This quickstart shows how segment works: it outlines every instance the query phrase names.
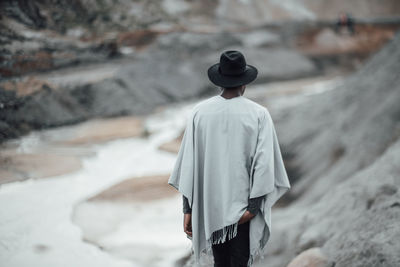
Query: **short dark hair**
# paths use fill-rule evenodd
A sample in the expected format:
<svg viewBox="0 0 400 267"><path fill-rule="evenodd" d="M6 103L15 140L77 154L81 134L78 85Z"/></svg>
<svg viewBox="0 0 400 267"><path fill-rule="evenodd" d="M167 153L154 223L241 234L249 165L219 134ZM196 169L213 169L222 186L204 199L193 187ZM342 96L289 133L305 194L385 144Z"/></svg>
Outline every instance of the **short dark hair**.
<svg viewBox="0 0 400 267"><path fill-rule="evenodd" d="M233 90L238 89L242 86L237 86L235 87L222 87L227 90Z"/></svg>

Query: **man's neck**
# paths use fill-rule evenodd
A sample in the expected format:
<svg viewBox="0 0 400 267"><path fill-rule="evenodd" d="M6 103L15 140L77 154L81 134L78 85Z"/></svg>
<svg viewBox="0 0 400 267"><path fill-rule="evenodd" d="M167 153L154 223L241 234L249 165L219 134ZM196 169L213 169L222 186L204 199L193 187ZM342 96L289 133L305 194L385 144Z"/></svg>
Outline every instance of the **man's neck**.
<svg viewBox="0 0 400 267"><path fill-rule="evenodd" d="M225 88L221 94L221 96L228 99L240 96L242 95L240 91L241 90L233 90L235 91L225 90Z"/></svg>

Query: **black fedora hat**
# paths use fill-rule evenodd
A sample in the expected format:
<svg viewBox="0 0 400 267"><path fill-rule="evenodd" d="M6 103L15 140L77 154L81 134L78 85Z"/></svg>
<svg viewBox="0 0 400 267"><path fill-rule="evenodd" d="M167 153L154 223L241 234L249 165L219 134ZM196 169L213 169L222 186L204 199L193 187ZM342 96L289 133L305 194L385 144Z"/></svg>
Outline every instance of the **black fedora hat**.
<svg viewBox="0 0 400 267"><path fill-rule="evenodd" d="M213 65L208 69L208 76L211 82L218 86L226 88L232 87L236 87L247 84L251 82L257 78L258 70L254 66L246 64L246 60L241 52L233 50L229 50L222 53L220 57L220 62Z"/></svg>

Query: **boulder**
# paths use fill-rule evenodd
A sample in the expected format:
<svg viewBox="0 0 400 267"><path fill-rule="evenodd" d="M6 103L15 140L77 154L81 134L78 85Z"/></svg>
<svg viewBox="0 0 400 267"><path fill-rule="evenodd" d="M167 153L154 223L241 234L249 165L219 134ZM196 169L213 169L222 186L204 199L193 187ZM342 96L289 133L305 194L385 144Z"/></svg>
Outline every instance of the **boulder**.
<svg viewBox="0 0 400 267"><path fill-rule="evenodd" d="M320 248L311 248L305 251L304 251L297 256L289 263L287 267L333 267L335 263L329 262L329 261L323 253Z"/></svg>

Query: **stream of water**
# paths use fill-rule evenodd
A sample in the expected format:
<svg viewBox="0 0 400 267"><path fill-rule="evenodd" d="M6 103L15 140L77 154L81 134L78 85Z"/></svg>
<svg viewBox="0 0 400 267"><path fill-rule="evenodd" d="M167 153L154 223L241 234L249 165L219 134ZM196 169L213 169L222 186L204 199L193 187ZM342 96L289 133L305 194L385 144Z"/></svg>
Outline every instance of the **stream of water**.
<svg viewBox="0 0 400 267"><path fill-rule="evenodd" d="M96 155L83 159L83 167L79 172L43 179L31 179L20 182L4 184L0 187L0 260L2 266L80 266L84 267L93 266L141 266L130 261L115 257L93 245L82 240L82 231L79 226L71 222L71 216L75 205L111 186L127 178L148 175L161 174L165 175L171 172L176 155L158 149L159 145L176 137L184 126L187 115L192 105L191 102L172 107L162 112L149 116L145 123L151 134L148 138L132 138L117 140L102 144L95 145ZM181 212L178 198L174 198L172 204L170 199L165 204L176 206L169 207L173 216L165 217L167 224L163 226L163 231L158 231L157 237L142 232L141 236L135 236L134 240L143 240L145 235L154 247L160 246L164 248L166 243L171 242L171 232L165 231L168 226L173 230L181 221L177 212ZM29 150L29 146L37 146L44 145L39 142L41 135L50 134L45 131L33 133L17 141L24 150ZM146 225L146 216L154 215L154 203L140 213L140 223L142 227ZM63 132L51 130L53 135L59 135ZM184 240L176 241L186 247ZM121 242L127 238L116 238ZM157 218L152 218L149 224ZM117 221L113 227L118 227ZM159 235L164 232L166 236ZM163 205L163 202L155 205Z"/></svg>

